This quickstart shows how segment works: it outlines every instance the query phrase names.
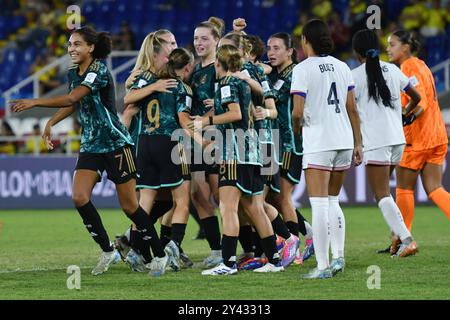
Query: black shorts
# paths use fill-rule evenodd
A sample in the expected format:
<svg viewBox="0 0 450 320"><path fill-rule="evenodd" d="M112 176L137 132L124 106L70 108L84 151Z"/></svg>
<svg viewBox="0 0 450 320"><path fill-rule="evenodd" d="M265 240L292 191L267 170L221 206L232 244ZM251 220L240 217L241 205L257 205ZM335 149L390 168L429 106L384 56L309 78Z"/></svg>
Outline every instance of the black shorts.
<svg viewBox="0 0 450 320"><path fill-rule="evenodd" d="M280 176L288 180L291 184L295 185L300 183L300 181L302 170L302 155L298 155L292 152L283 152L282 163L280 171Z"/></svg>
<svg viewBox="0 0 450 320"><path fill-rule="evenodd" d="M277 193L280 193L280 168L274 147L273 143L261 143L261 147L263 166L264 170L263 172L265 179L265 185L269 187L269 191Z"/></svg>
<svg viewBox="0 0 450 320"><path fill-rule="evenodd" d="M137 166L139 175L137 183L137 189L147 188L150 189L157 189L167 187L176 187L186 180L190 180L190 172L182 145L175 141L172 141L170 137L165 135L141 135L139 139L139 150L137 160Z"/></svg>
<svg viewBox="0 0 450 320"><path fill-rule="evenodd" d="M222 163L219 167L219 187L230 186L234 186L241 190L242 194L249 196L261 194L263 193L265 180L261 173L261 166L246 164L239 164L235 161L228 161Z"/></svg>
<svg viewBox="0 0 450 320"><path fill-rule="evenodd" d="M99 174L99 179L101 179L102 172L106 170L109 181L110 180L116 184L122 184L127 182L131 179L136 179L136 162L134 158L134 147L130 145L125 146L108 153L96 153L80 152L78 158L75 170L85 169L95 171Z"/></svg>
<svg viewBox="0 0 450 320"><path fill-rule="evenodd" d="M191 158L190 167L190 171L193 172L200 172L204 171L206 176L212 174L219 174L219 165L216 163L209 164L205 163L204 159L203 158L203 153L194 153L194 150L190 149L190 160ZM197 163L195 162L199 162L200 159L201 163Z"/></svg>

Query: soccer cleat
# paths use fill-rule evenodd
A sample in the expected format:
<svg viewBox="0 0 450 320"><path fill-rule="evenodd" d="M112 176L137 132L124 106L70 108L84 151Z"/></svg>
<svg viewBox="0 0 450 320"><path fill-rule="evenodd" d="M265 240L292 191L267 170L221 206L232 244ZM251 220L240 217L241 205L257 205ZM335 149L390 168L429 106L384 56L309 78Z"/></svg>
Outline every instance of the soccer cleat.
<svg viewBox="0 0 450 320"><path fill-rule="evenodd" d="M281 272L285 271L284 267L279 263L276 265L273 264L268 262L263 266L259 268L253 270L253 272L262 273L277 272Z"/></svg>
<svg viewBox="0 0 450 320"><path fill-rule="evenodd" d="M402 257L407 257L413 255L415 255L419 250L417 245L415 241L412 241L409 245L401 244L395 256Z"/></svg>
<svg viewBox="0 0 450 320"><path fill-rule="evenodd" d="M344 258L341 257L337 259L333 259L330 265L330 268L333 275L334 276L339 272L344 272L345 266L345 262Z"/></svg>
<svg viewBox="0 0 450 320"><path fill-rule="evenodd" d="M144 260L141 255L137 253L132 249L130 249L125 259L125 263L130 267L132 271L139 272L144 272L145 270L145 265Z"/></svg>
<svg viewBox="0 0 450 320"><path fill-rule="evenodd" d="M238 266L245 262L246 261L250 259L254 258L254 252L245 252L243 253L239 256L237 264L238 264Z"/></svg>
<svg viewBox="0 0 450 320"><path fill-rule="evenodd" d="M303 264L303 260L302 256L300 252L300 247L298 250L297 248L295 259L294 257L293 264L296 265L301 265Z"/></svg>
<svg viewBox="0 0 450 320"><path fill-rule="evenodd" d="M212 268L223 262L223 260L221 250L213 250L211 254L211 255L204 259L203 263L203 267L206 268Z"/></svg>
<svg viewBox="0 0 450 320"><path fill-rule="evenodd" d="M212 276L221 275L232 275L237 273L238 271L236 265L236 264L231 268L227 266L223 263L220 263L220 264L213 268L206 270L202 271L201 275L214 275Z"/></svg>
<svg viewBox="0 0 450 320"><path fill-rule="evenodd" d="M281 256L283 248L285 245L285 240L281 237L277 235L276 243L278 252Z"/></svg>
<svg viewBox="0 0 450 320"><path fill-rule="evenodd" d="M301 276L302 279L323 279L332 278L333 275L330 269L328 268L324 270L319 270L318 268L314 268L308 273Z"/></svg>
<svg viewBox="0 0 450 320"><path fill-rule="evenodd" d="M110 265L118 263L121 260L120 255L117 250L114 250L110 252L102 252L101 256L100 256L98 264L96 265L92 271L92 275L99 275L107 271L108 270Z"/></svg>
<svg viewBox="0 0 450 320"><path fill-rule="evenodd" d="M294 235L293 236L292 233L290 238L285 240L285 243L282 251L281 258L281 263L283 267L286 267L290 265L294 259L296 255L297 249L299 248L300 244L300 239Z"/></svg>
<svg viewBox="0 0 450 320"><path fill-rule="evenodd" d="M385 254L390 253L391 248L391 244L389 244L387 248L383 249L377 251L377 254Z"/></svg>
<svg viewBox="0 0 450 320"><path fill-rule="evenodd" d="M305 240L305 248L302 254L302 258L303 262L309 259L315 253L314 248L313 240L312 238Z"/></svg>
<svg viewBox="0 0 450 320"><path fill-rule="evenodd" d="M180 262L180 254L179 249L175 242L172 239L166 246L164 250L169 259L168 264L171 268L172 270L176 272L180 270L181 269Z"/></svg>
<svg viewBox="0 0 450 320"><path fill-rule="evenodd" d="M399 249L400 245L401 245L401 241L397 236L393 236L392 238L392 242L390 248L390 253L391 255L395 255Z"/></svg>
<svg viewBox="0 0 450 320"><path fill-rule="evenodd" d="M254 270L262 267L266 264L268 263L268 259L264 257L263 258L259 258L258 257L254 258L251 258L239 265L239 270Z"/></svg>
<svg viewBox="0 0 450 320"><path fill-rule="evenodd" d="M169 257L167 254L163 257L155 257L153 258L151 263L150 264L150 270L149 275L151 276L158 277L164 274L169 262Z"/></svg>
<svg viewBox="0 0 450 320"><path fill-rule="evenodd" d="M115 248L119 253L121 257L122 261L126 262L125 261L126 257L131 248L129 241L126 237L125 235L115 236L114 246Z"/></svg>
<svg viewBox="0 0 450 320"><path fill-rule="evenodd" d="M182 266L182 267L187 268L191 268L194 264L187 254L185 253L180 253L180 259Z"/></svg>

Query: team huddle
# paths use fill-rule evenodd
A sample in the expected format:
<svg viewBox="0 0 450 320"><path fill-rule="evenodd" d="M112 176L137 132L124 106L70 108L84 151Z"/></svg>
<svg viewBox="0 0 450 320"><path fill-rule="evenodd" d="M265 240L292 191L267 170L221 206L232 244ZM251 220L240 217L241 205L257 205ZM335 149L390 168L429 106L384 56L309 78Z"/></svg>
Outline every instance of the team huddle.
<svg viewBox="0 0 450 320"><path fill-rule="evenodd" d="M86 228L102 250L99 261L92 271L93 276L101 274L121 259L134 271L160 276L169 268L175 271L194 265L182 246L189 215L193 214L204 230L211 252L202 262L202 275L233 275L244 269L259 273L283 271L292 264L299 265L314 255L318 266L302 277L306 279L327 279L345 270L345 218L339 203L339 195L347 170L353 165L366 165L368 180L382 214L392 233L392 242L385 251L396 257L407 257L418 253L418 246L411 233L414 210L414 190L419 173L427 193L450 219L450 195L441 185L443 165L447 151L448 140L437 100L433 76L423 61L412 56L419 46L408 32L398 30L390 36L387 50L392 64L379 60L379 39L373 30L360 30L353 36L353 49L362 66L352 70L343 62L331 56L333 44L328 26L321 20L310 20L303 28L301 44L307 58L299 64L290 34L280 32L270 36L266 44L257 36L245 34L245 19L234 19L232 31L223 36L224 23L221 19L213 17L195 27L193 42L198 63L191 51L177 47L175 36L168 30L152 31L143 41L134 69L127 80L122 119L117 114L113 79L102 60L111 52L111 40L107 34L85 27L73 31L69 40L68 52L74 65L69 70L70 94L47 99L13 100L13 110L18 112L41 106L60 108L47 123L43 136L51 149L51 128L60 121L78 111L82 126L81 147L75 170L72 198ZM92 190L104 171L115 184L120 206L133 225L112 243L91 200ZM295 185L299 183L303 171L312 211L311 225L294 206L291 198ZM390 194L389 179L395 167L397 178L396 201ZM161 227L159 236L154 226L158 219ZM222 230L215 211L221 212ZM269 62L261 62L266 49ZM238 241L244 253L238 256ZM305 244L301 251L301 236Z"/></svg>

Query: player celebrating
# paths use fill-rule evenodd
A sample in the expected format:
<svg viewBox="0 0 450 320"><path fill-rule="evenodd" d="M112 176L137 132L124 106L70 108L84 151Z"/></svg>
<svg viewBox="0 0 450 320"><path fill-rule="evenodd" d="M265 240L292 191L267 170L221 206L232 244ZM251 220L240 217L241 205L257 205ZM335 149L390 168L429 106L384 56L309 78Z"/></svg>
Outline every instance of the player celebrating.
<svg viewBox="0 0 450 320"><path fill-rule="evenodd" d="M192 115L202 116L215 114L213 108L216 83L216 76L214 64L216 57L216 48L223 32L224 26L223 20L215 17L211 17L206 21L199 24L194 32L194 46L197 54L200 58L200 62L195 67L190 82L193 92ZM194 147L192 167L191 165L194 189L192 200L197 209L205 232L205 236L211 249L211 254L203 261L204 267L209 268L216 266L222 260L219 222L214 213L215 207L210 203L210 198L214 198L215 202L218 202L218 172L217 165L205 163L203 157L201 158L202 164L194 163L199 157L195 153ZM199 173L204 171L208 181L207 183Z"/></svg>
<svg viewBox="0 0 450 320"><path fill-rule="evenodd" d="M279 263L279 259L272 227L264 211L263 202L253 200L255 195L262 195L264 186L260 171L261 165L259 157L257 138L253 131L250 109L251 92L250 88L246 82L233 76L232 73L239 71L242 66L242 59L237 49L230 45L225 45L219 48L215 65L219 86L215 98L215 116L206 116L199 118L201 127L215 124L220 126L223 146L221 156L219 187L220 210L222 215L223 223L222 256L224 262L213 268L202 272L203 275L218 275L233 274L237 273L236 258L236 250L239 231L238 204L240 203L253 222L261 237L264 250L269 262L254 272L279 272L285 270ZM245 133L244 137L238 133ZM198 125L199 121L195 121L194 123ZM246 140L241 141L238 137Z"/></svg>
<svg viewBox="0 0 450 320"><path fill-rule="evenodd" d="M379 61L379 41L377 35L371 30L361 30L353 36L353 49L357 54L358 58L362 65L352 71L356 87L355 94L361 121L364 149L364 157L369 183L373 191L379 207L387 223L395 236L400 238L404 246L401 252L397 252L398 256L403 257L413 254L417 251L417 247L403 221L400 211L390 193L389 178L396 165L400 162L404 148L405 140L401 123L402 110L401 106L400 91L405 92L411 99L405 110L413 110L421 98L414 88L409 85L409 80L395 65ZM334 249L333 240L331 246L333 250L333 258L338 258Z"/></svg>
<svg viewBox="0 0 450 320"><path fill-rule="evenodd" d="M317 265L311 272L303 277L307 279L332 278L332 272L330 268L328 252L330 242L329 227L337 247L339 259L333 260L332 267L336 264L340 265L340 269L344 268L345 223L343 213L339 205L338 196L344 180L345 170L351 166L352 155L357 166L362 162L362 156L361 137L359 119L354 98L354 85L351 72L346 64L329 55L333 48L333 44L328 26L322 21L315 19L308 22L304 27L302 37L302 47L308 58L294 68L292 80L291 92L294 96L294 109L292 115L295 134L299 134L302 127L303 145L303 168L305 172L307 190L312 208L312 224Z"/></svg>
<svg viewBox="0 0 450 320"><path fill-rule="evenodd" d="M439 107L433 75L424 62L412 54L418 51L420 44L413 38L412 34L406 31L397 31L389 36L387 50L390 61L400 65L400 69L410 80L411 85L418 91L422 99L414 110L404 109L406 119L404 123L404 132L406 140L406 145L401 162L396 168L397 180L396 198L407 227L411 230L414 213L414 191L419 173L425 190L429 197L446 215L450 220L450 195L442 186L443 164L446 156L448 140L444 122ZM394 241L391 247L391 253L396 253L398 241ZM409 97L402 95L402 102L404 106L408 103Z"/></svg>
<svg viewBox="0 0 450 320"><path fill-rule="evenodd" d="M43 106L55 108L66 108L72 113L75 108L79 110L82 129L82 133L80 151L75 170L72 197L74 203L86 227L103 252L97 265L92 271L93 276L106 272L111 264L116 262L121 258L110 242L97 210L90 200L93 188L99 179L99 173L106 170L109 179L115 183L120 205L125 214L132 220L143 237L144 241L149 242L152 247L158 248L157 234L145 211L139 205L135 194L136 178L136 167L132 150L132 142L127 130L120 122L114 103L115 99L113 80L105 64L99 60L107 57L111 50L111 39L105 32L98 33L90 27L84 27L74 31L69 40L68 52L74 65L69 69L70 94L46 99L28 99L13 101L13 108L15 112L27 110L37 106ZM163 257L164 250L159 247ZM60 115L65 116L61 110ZM61 119L57 115L56 120Z"/></svg>

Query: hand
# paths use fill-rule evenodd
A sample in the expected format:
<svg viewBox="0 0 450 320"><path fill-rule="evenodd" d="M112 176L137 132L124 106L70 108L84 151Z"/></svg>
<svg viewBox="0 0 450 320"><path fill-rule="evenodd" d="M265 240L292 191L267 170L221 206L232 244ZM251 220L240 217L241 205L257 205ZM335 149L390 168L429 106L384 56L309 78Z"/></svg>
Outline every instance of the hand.
<svg viewBox="0 0 450 320"><path fill-rule="evenodd" d="M413 114L409 116L403 115L402 116L402 120L403 126L407 126L412 124L416 119L417 118L415 114Z"/></svg>
<svg viewBox="0 0 450 320"><path fill-rule="evenodd" d="M245 19L241 18L238 18L233 20L233 30L239 32L240 32L245 29L247 25Z"/></svg>
<svg viewBox="0 0 450 320"><path fill-rule="evenodd" d="M48 150L53 150L54 147L52 142L51 139L51 125L47 124L43 132L42 137L44 139L46 146Z"/></svg>
<svg viewBox="0 0 450 320"><path fill-rule="evenodd" d="M201 131L204 125L203 122L204 122L204 118L200 116L190 116L190 119L193 120L193 121L187 124L187 128L190 130L195 131Z"/></svg>
<svg viewBox="0 0 450 320"><path fill-rule="evenodd" d="M202 101L204 102L202 103L206 106L204 107L211 108L214 106L214 99L206 99Z"/></svg>
<svg viewBox="0 0 450 320"><path fill-rule="evenodd" d="M160 79L155 83L153 84L154 88L155 91L165 93L170 93L171 91L169 89L177 87L178 83L179 82L175 79Z"/></svg>
<svg viewBox="0 0 450 320"><path fill-rule="evenodd" d="M254 120L260 121L258 120L263 120L269 117L269 110L266 109L261 107L262 106L257 106L255 109L254 116Z"/></svg>
<svg viewBox="0 0 450 320"><path fill-rule="evenodd" d="M355 146L355 147L353 151L353 160L355 165L358 166L362 163L363 159L363 154L362 147L360 146Z"/></svg>
<svg viewBox="0 0 450 320"><path fill-rule="evenodd" d="M125 83L126 87L126 88L130 88L134 82L135 82L137 77L141 74L142 74L143 71L139 69L135 70L134 70L127 79Z"/></svg>
<svg viewBox="0 0 450 320"><path fill-rule="evenodd" d="M13 100L10 102L12 106L13 111L16 112L20 112L31 109L36 106L35 105L34 103L35 103L34 99L21 99L17 100Z"/></svg>
<svg viewBox="0 0 450 320"><path fill-rule="evenodd" d="M236 71L238 72L234 72L233 75L234 76L242 80L246 81L250 79L252 79L244 73L240 71Z"/></svg>

